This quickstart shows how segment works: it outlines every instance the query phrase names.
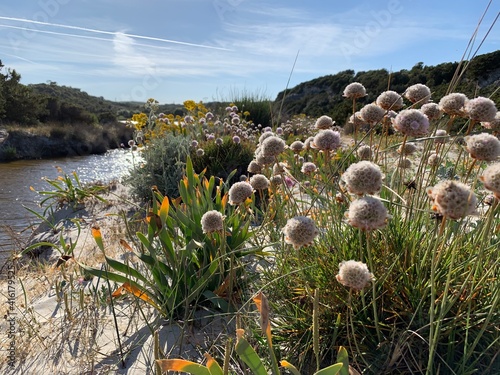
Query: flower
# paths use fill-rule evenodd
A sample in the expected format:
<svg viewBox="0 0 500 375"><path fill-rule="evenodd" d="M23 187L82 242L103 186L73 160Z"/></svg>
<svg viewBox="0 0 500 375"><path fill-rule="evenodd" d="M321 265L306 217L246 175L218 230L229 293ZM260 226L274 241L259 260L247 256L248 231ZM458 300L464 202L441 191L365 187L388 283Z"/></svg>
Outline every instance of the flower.
<svg viewBox="0 0 500 375"><path fill-rule="evenodd" d="M273 136L266 138L262 143L261 147L261 151L264 156L275 157L279 155L280 153L284 151L286 145L284 141L280 138L276 136L273 135Z"/></svg>
<svg viewBox="0 0 500 375"><path fill-rule="evenodd" d="M317 170L317 166L312 162L304 162L301 168L301 172L307 174L313 173Z"/></svg>
<svg viewBox="0 0 500 375"><path fill-rule="evenodd" d="M484 128L499 131L500 129L500 112L497 112L493 120L486 122L482 122L481 124Z"/></svg>
<svg viewBox="0 0 500 375"><path fill-rule="evenodd" d="M385 227L390 216L388 215L387 210L380 200L370 196L365 196L352 202L348 210L345 215L348 223L354 227L364 230L372 230Z"/></svg>
<svg viewBox="0 0 500 375"><path fill-rule="evenodd" d="M203 149L200 148L196 150L196 154L198 157L202 157L204 154L205 153Z"/></svg>
<svg viewBox="0 0 500 375"><path fill-rule="evenodd" d="M232 137L232 139L235 144L239 144L241 141L240 137L236 135Z"/></svg>
<svg viewBox="0 0 500 375"><path fill-rule="evenodd" d="M366 123L373 125L381 121L385 115L386 111L377 105L375 104L366 104L360 111L360 115L363 121Z"/></svg>
<svg viewBox="0 0 500 375"><path fill-rule="evenodd" d="M447 134L446 130L442 129L440 129L436 130L434 137L435 136L434 142L438 144L442 144L446 143L446 138L448 134Z"/></svg>
<svg viewBox="0 0 500 375"><path fill-rule="evenodd" d="M427 193L433 204L432 209L442 215L452 219L457 220L466 216L476 214L476 209L477 199L468 186L458 181L450 180L444 180L433 187L427 188Z"/></svg>
<svg viewBox="0 0 500 375"><path fill-rule="evenodd" d="M266 139L274 135L275 134L270 131L265 131L260 135L259 139L259 143L262 144L264 141Z"/></svg>
<svg viewBox="0 0 500 375"><path fill-rule="evenodd" d="M207 233L219 232L223 230L223 222L224 216L219 212L215 210L212 210L205 213L202 217L201 222L203 233Z"/></svg>
<svg viewBox="0 0 500 375"><path fill-rule="evenodd" d="M478 160L493 161L497 159L500 154L500 142L497 137L487 133L483 133L479 134L465 137L466 149L469 153L471 157Z"/></svg>
<svg viewBox="0 0 500 375"><path fill-rule="evenodd" d="M316 120L315 124L315 128L318 129L328 129L332 127L334 123L331 117L324 115L323 115Z"/></svg>
<svg viewBox="0 0 500 375"><path fill-rule="evenodd" d="M262 169L260 165L254 160L252 160L249 164L247 170L248 172L253 173L260 173Z"/></svg>
<svg viewBox="0 0 500 375"><path fill-rule="evenodd" d="M344 88L343 96L349 98L355 99L360 98L366 96L366 89L361 83L355 82L346 86L345 90Z"/></svg>
<svg viewBox="0 0 500 375"><path fill-rule="evenodd" d="M439 107L441 111L449 115L456 115L461 116L463 113L463 108L465 103L468 99L464 94L460 93L452 93L442 97L439 103Z"/></svg>
<svg viewBox="0 0 500 375"><path fill-rule="evenodd" d="M367 123L362 119L361 114L359 110L358 112L356 112L352 115L351 115L349 119L349 123L350 123L357 127L360 126L364 125Z"/></svg>
<svg viewBox="0 0 500 375"><path fill-rule="evenodd" d="M429 87L425 85L419 83L408 87L404 95L410 102L415 103L419 103L423 104L427 103L430 99L431 93Z"/></svg>
<svg viewBox="0 0 500 375"><path fill-rule="evenodd" d="M275 161L275 156L268 156L263 154L262 152L259 152L255 154L255 161L261 166L263 166L271 164Z"/></svg>
<svg viewBox="0 0 500 375"><path fill-rule="evenodd" d="M285 163L280 162L274 164L272 169L273 173L273 175L277 175L285 173L287 169L286 170L287 166Z"/></svg>
<svg viewBox="0 0 500 375"><path fill-rule="evenodd" d="M324 151L331 151L337 149L341 145L340 134L338 131L334 131L330 129L322 130L314 137L312 144L313 147Z"/></svg>
<svg viewBox="0 0 500 375"><path fill-rule="evenodd" d="M483 122L494 121L497 111L495 104L491 99L483 97L477 97L477 98L469 100L465 103L464 109L468 117L472 120Z"/></svg>
<svg viewBox="0 0 500 375"><path fill-rule="evenodd" d="M222 145L223 143L223 139L221 138L216 138L215 143L218 145Z"/></svg>
<svg viewBox="0 0 500 375"><path fill-rule="evenodd" d="M369 161L364 160L350 165L341 177L345 181L348 191L352 194L362 195L365 194L373 194L378 193L381 189L383 176L379 166Z"/></svg>
<svg viewBox="0 0 500 375"><path fill-rule="evenodd" d="M380 107L385 110L393 110L397 111L403 107L403 100L401 96L396 91L389 90L382 93L378 96L376 100L376 104Z"/></svg>
<svg viewBox="0 0 500 375"><path fill-rule="evenodd" d="M365 288L374 278L373 274L369 271L366 264L358 261L351 260L347 261L343 261L339 265L339 272L336 276L337 281L343 285L350 288L357 290L361 290Z"/></svg>
<svg viewBox="0 0 500 375"><path fill-rule="evenodd" d="M435 120L440 118L441 116L441 112L439 108L439 105L435 103L426 103L420 108L421 112L427 116L429 120Z"/></svg>
<svg viewBox="0 0 500 375"><path fill-rule="evenodd" d="M485 188L493 192L495 197L500 200L500 163L496 163L490 165L485 169L479 179L483 182Z"/></svg>
<svg viewBox="0 0 500 375"><path fill-rule="evenodd" d="M403 145L400 146L397 151L399 154L406 155L410 155L416 152L417 150L417 148L415 144L411 143L405 143L403 148Z"/></svg>
<svg viewBox="0 0 500 375"><path fill-rule="evenodd" d="M439 165L441 162L441 158L435 153L431 153L428 158L427 162L431 167L435 167Z"/></svg>
<svg viewBox="0 0 500 375"><path fill-rule="evenodd" d="M301 152L304 148L304 143L300 141L294 141L290 146L290 148L293 152L297 153Z"/></svg>
<svg viewBox="0 0 500 375"><path fill-rule="evenodd" d="M411 160L403 157L398 162L398 167L403 169L407 169L411 168L412 164Z"/></svg>
<svg viewBox="0 0 500 375"><path fill-rule="evenodd" d="M362 145L357 149L357 153L358 157L362 160L367 160L371 159L372 151L371 147L367 145Z"/></svg>
<svg viewBox="0 0 500 375"><path fill-rule="evenodd" d="M254 174L250 179L250 184L254 190L264 190L268 188L270 183L266 176L265 176L261 174Z"/></svg>
<svg viewBox="0 0 500 375"><path fill-rule="evenodd" d="M408 136L416 137L424 135L428 133L429 127L429 121L427 117L420 111L416 109L407 109L401 111L393 120L393 125L395 129Z"/></svg>
<svg viewBox="0 0 500 375"><path fill-rule="evenodd" d="M306 246L312 244L315 238L319 233L313 220L307 217L303 216L297 216L288 220L286 226L282 230L285 235L285 242L292 245L295 249L299 249L302 246Z"/></svg>
<svg viewBox="0 0 500 375"><path fill-rule="evenodd" d="M229 203L232 205L237 205L242 203L253 194L253 187L247 182L237 182L232 185L228 192L229 196Z"/></svg>
<svg viewBox="0 0 500 375"><path fill-rule="evenodd" d="M279 127L277 128L276 129L276 134L278 135L282 135L284 131L283 132L283 128Z"/></svg>

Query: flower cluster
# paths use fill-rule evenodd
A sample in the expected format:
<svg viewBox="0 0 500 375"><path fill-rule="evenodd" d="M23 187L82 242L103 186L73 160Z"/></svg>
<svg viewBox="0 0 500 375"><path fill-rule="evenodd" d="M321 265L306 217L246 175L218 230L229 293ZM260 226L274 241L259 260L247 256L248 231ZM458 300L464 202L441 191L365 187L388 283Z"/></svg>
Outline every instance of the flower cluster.
<svg viewBox="0 0 500 375"><path fill-rule="evenodd" d="M483 183L485 188L493 192L494 196L498 199L500 199L500 163L494 163L496 164L489 165L483 172L480 178Z"/></svg>
<svg viewBox="0 0 500 375"><path fill-rule="evenodd" d="M450 180L444 180L433 187L427 189L427 193L433 203L433 210L446 217L457 220L476 213L477 198L469 188L468 186L458 181Z"/></svg>
<svg viewBox="0 0 500 375"><path fill-rule="evenodd" d="M315 128L318 129L328 129L332 127L334 123L334 122L331 117L324 115L323 115L316 120L315 124Z"/></svg>
<svg viewBox="0 0 500 375"><path fill-rule="evenodd" d="M247 198L251 197L254 189L248 182L237 182L232 185L228 192L229 196L229 203L232 205L237 205L243 203Z"/></svg>
<svg viewBox="0 0 500 375"><path fill-rule="evenodd" d="M347 190L352 194L362 195L365 194L377 194L381 189L383 176L379 166L369 161L364 160L357 163L351 164L344 173L342 177L346 184Z"/></svg>
<svg viewBox="0 0 500 375"><path fill-rule="evenodd" d="M205 213L201 218L201 222L203 233L207 233L207 234L215 232L221 232L223 229L223 222L224 216L220 212L215 210L212 210Z"/></svg>
<svg viewBox="0 0 500 375"><path fill-rule="evenodd" d="M484 122L494 121L497 111L495 104L491 99L483 97L477 97L477 98L469 100L465 103L465 111L468 117L472 120Z"/></svg>
<svg viewBox="0 0 500 375"><path fill-rule="evenodd" d="M489 161L493 161L497 159L500 155L500 142L497 137L487 133L483 133L479 134L465 137L466 148L472 158L479 160Z"/></svg>
<svg viewBox="0 0 500 375"><path fill-rule="evenodd" d="M463 113L463 108L465 104L468 99L464 94L460 93L451 93L441 98L439 105L440 110L445 113L451 116L457 116L455 115L461 116Z"/></svg>
<svg viewBox="0 0 500 375"><path fill-rule="evenodd" d="M415 103L425 104L425 103L429 102L431 94L429 87L425 85L421 84L416 84L407 88L406 93L405 91L405 96L410 102Z"/></svg>
<svg viewBox="0 0 500 375"><path fill-rule="evenodd" d="M358 261L350 260L348 261L343 261L339 265L339 272L336 276L337 281L343 285L347 287L351 288L355 290L361 290L365 288L374 278L373 274L369 272L367 265Z"/></svg>
<svg viewBox="0 0 500 375"><path fill-rule="evenodd" d="M392 110L397 111L403 107L403 100L400 94L391 90L389 90L382 93L378 96L376 100L376 104L380 107L385 110Z"/></svg>
<svg viewBox="0 0 500 375"><path fill-rule="evenodd" d="M322 130L316 134L313 139L312 146L317 149L325 151L329 151L336 150L341 144L340 134L338 131L334 131L329 129L325 130Z"/></svg>
<svg viewBox="0 0 500 375"><path fill-rule="evenodd" d="M427 134L429 130L429 121L427 117L420 111L416 109L407 109L401 111L393 120L393 125L395 129L408 136L415 137L421 136Z"/></svg>
<svg viewBox="0 0 500 375"><path fill-rule="evenodd" d="M253 189L258 190L264 190L268 188L270 183L266 176L265 176L261 174L256 174L251 177L249 182Z"/></svg>
<svg viewBox="0 0 500 375"><path fill-rule="evenodd" d="M306 246L312 244L315 238L319 233L313 220L307 217L303 216L297 216L288 220L286 225L282 230L285 236L285 242L292 245L295 249L299 249L302 246Z"/></svg>
<svg viewBox="0 0 500 375"><path fill-rule="evenodd" d="M366 89L361 83L355 82L346 86L345 90L344 88L343 96L349 98L355 99L360 98L366 96Z"/></svg>
<svg viewBox="0 0 500 375"><path fill-rule="evenodd" d="M354 227L364 230L373 230L385 227L390 216L389 215L386 208L380 200L370 196L366 196L352 202L348 210L345 215L348 223Z"/></svg>
<svg viewBox="0 0 500 375"><path fill-rule="evenodd" d="M386 111L377 105L375 104L368 104L363 107L360 111L360 115L362 119L365 123L373 125L380 122L383 118L386 112Z"/></svg>

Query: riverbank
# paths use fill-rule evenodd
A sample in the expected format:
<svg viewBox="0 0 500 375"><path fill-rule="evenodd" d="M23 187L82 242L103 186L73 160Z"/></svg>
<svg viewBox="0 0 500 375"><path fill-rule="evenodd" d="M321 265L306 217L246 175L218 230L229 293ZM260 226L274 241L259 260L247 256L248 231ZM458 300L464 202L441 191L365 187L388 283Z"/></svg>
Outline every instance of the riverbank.
<svg viewBox="0 0 500 375"><path fill-rule="evenodd" d="M113 123L102 125L96 124L92 125L68 124L42 124L32 127L4 127L0 129L0 162L4 162L23 159L41 159L78 156L93 154L103 154L108 150L118 148L122 145L127 145L128 140L132 139L133 129L121 123Z"/></svg>

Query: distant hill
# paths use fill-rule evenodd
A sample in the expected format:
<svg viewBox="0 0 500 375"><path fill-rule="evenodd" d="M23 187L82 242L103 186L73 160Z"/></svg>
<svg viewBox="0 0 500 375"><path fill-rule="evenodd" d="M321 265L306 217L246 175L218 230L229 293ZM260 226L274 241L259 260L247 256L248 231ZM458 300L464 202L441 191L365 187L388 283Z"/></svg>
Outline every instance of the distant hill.
<svg viewBox="0 0 500 375"><path fill-rule="evenodd" d="M300 84L288 90L279 93L275 101L275 107L279 106L283 101L282 114L283 119L298 114L305 114L315 117L330 115L339 125L343 125L352 112L352 102L342 96L344 88L352 82L359 82L365 86L368 95L359 101L359 106L375 101L378 95L384 91L389 89L402 94L408 86L419 83L429 86L432 92L432 100L437 103L441 97L445 95L459 65L459 62L448 62L433 66L425 66L421 61L409 70L405 69L391 73L385 69L354 72L354 70L346 70L338 73L317 78ZM463 93L469 97L482 96L491 97L496 103L500 103L500 50L491 53L480 55L471 60L459 84L454 91ZM464 61L461 66L465 66Z"/></svg>

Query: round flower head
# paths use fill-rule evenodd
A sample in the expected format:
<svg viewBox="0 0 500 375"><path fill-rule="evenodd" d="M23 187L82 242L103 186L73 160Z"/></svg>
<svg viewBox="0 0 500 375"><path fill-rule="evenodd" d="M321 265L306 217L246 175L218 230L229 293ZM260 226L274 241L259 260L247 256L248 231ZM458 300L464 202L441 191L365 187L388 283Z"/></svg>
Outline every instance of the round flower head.
<svg viewBox="0 0 500 375"><path fill-rule="evenodd" d="M458 181L452 180L445 180L432 187L427 189L427 194L433 202L433 210L444 216L457 220L466 216L475 214L477 201L476 196L471 191L468 186Z"/></svg>
<svg viewBox="0 0 500 375"><path fill-rule="evenodd" d="M248 177L245 175L240 175L239 181L242 181L243 182L248 180Z"/></svg>
<svg viewBox="0 0 500 375"><path fill-rule="evenodd" d="M403 100L401 96L396 91L389 90L382 93L377 97L376 102L377 105L385 110L393 110L397 111L403 107Z"/></svg>
<svg viewBox="0 0 500 375"><path fill-rule="evenodd" d="M429 87L425 85L421 84L416 84L409 87L408 87L404 95L410 102L415 103L425 104L425 103L429 102L431 94Z"/></svg>
<svg viewBox="0 0 500 375"><path fill-rule="evenodd" d="M372 155L372 150L370 146L366 145L361 145L357 150L357 154L360 159L363 160L370 160Z"/></svg>
<svg viewBox="0 0 500 375"><path fill-rule="evenodd" d="M232 137L232 139L235 144L239 144L241 141L240 137L236 135Z"/></svg>
<svg viewBox="0 0 500 375"><path fill-rule="evenodd" d="M439 105L435 103L425 103L420 109L422 113L426 115L429 120L435 120L440 118L441 116L441 112L439 108Z"/></svg>
<svg viewBox="0 0 500 375"><path fill-rule="evenodd" d="M500 131L500 112L497 112L494 119L490 121L486 122L482 122L481 124L484 128L497 131Z"/></svg>
<svg viewBox="0 0 500 375"><path fill-rule="evenodd" d="M363 121L366 123L373 125L381 121L385 115L386 111L377 105L375 104L366 104L360 111L360 115Z"/></svg>
<svg viewBox="0 0 500 375"><path fill-rule="evenodd" d="M350 288L357 290L361 290L365 288L374 278L373 274L368 270L367 265L358 261L351 260L347 261L343 261L339 265L339 272L336 276L337 281L343 285Z"/></svg>
<svg viewBox="0 0 500 375"><path fill-rule="evenodd" d="M488 122L494 120L497 112L497 109L494 102L491 99L483 97L477 97L477 98L469 100L465 103L465 111L468 117L472 120L483 122Z"/></svg>
<svg viewBox="0 0 500 375"><path fill-rule="evenodd" d="M282 152L284 151L286 145L284 141L280 138L276 136L272 136L267 138L262 142L261 148L261 152L266 156L270 156L274 157L278 155Z"/></svg>
<svg viewBox="0 0 500 375"><path fill-rule="evenodd" d="M483 172L480 178L483 183L485 188L493 192L494 196L498 199L500 199L500 163L494 163L496 164L489 165Z"/></svg>
<svg viewBox="0 0 500 375"><path fill-rule="evenodd" d="M275 175L271 177L270 180L271 185L275 187L280 185L283 184L283 180L281 175Z"/></svg>
<svg viewBox="0 0 500 375"><path fill-rule="evenodd" d="M301 141L295 141L290 145L290 149L294 152L297 153L301 152L304 148L304 143Z"/></svg>
<svg viewBox="0 0 500 375"><path fill-rule="evenodd" d="M435 136L434 142L439 144L443 144L446 143L446 138L448 134L447 134L446 130L442 129L440 129L436 130L434 137Z"/></svg>
<svg viewBox="0 0 500 375"><path fill-rule="evenodd" d="M274 164L272 169L273 173L273 175L279 175L285 173L287 169L287 165L284 163L280 162Z"/></svg>
<svg viewBox="0 0 500 375"><path fill-rule="evenodd" d="M207 233L220 232L223 230L223 222L224 216L220 212L215 210L212 210L205 213L201 218L201 222L203 233Z"/></svg>
<svg viewBox="0 0 500 375"><path fill-rule="evenodd" d="M472 158L479 160L489 161L493 161L497 159L500 155L500 142L497 137L487 133L483 133L479 134L465 137L466 149L469 153Z"/></svg>
<svg viewBox="0 0 500 375"><path fill-rule="evenodd" d="M403 148L403 145L400 146L397 151L399 154L406 155L410 155L416 152L417 150L417 148L415 144L411 143L405 143Z"/></svg>
<svg viewBox="0 0 500 375"><path fill-rule="evenodd" d="M371 196L365 196L356 200L351 203L349 209L346 213L347 222L354 227L364 230L373 230L385 227L389 218L389 216L385 207L381 201Z"/></svg>
<svg viewBox="0 0 500 375"><path fill-rule="evenodd" d="M309 150L311 148L311 144L313 141L314 137L310 136L312 137L308 137L304 142L304 148L305 150Z"/></svg>
<svg viewBox="0 0 500 375"><path fill-rule="evenodd" d="M340 134L339 132L328 129L326 130L322 130L313 138L312 146L317 149L325 151L330 151L335 150L341 145Z"/></svg>
<svg viewBox="0 0 500 375"><path fill-rule="evenodd" d="M440 110L445 113L449 115L456 115L460 116L463 115L464 105L468 99L464 94L460 93L451 93L441 98L439 105Z"/></svg>
<svg viewBox="0 0 500 375"><path fill-rule="evenodd" d="M356 112L352 115L351 115L349 119L349 123L350 123L357 127L360 126L365 125L366 123L361 116L361 114L359 110L358 112Z"/></svg>
<svg viewBox="0 0 500 375"><path fill-rule="evenodd" d="M198 142L197 140L193 140L191 141L191 145L193 148L197 148L199 143Z"/></svg>
<svg viewBox="0 0 500 375"><path fill-rule="evenodd" d="M315 124L315 128L318 129L328 129L332 127L334 123L331 117L324 115L323 115L316 120Z"/></svg>
<svg viewBox="0 0 500 375"><path fill-rule="evenodd" d="M315 238L319 233L313 220L307 217L303 216L297 216L288 220L286 225L282 230L285 236L285 242L292 245L295 249L299 249L302 246L306 246L312 244Z"/></svg>
<svg viewBox="0 0 500 375"><path fill-rule="evenodd" d="M232 205L237 205L243 203L247 198L251 197L254 189L248 182L237 182L232 185L228 192L229 196L229 203Z"/></svg>
<svg viewBox="0 0 500 375"><path fill-rule="evenodd" d="M366 96L366 89L361 83L355 82L346 86L345 90L344 88L343 96L349 98L355 99L360 98Z"/></svg>
<svg viewBox="0 0 500 375"><path fill-rule="evenodd" d="M205 153L203 149L200 148L196 150L196 154L198 157L202 157L204 154Z"/></svg>
<svg viewBox="0 0 500 375"><path fill-rule="evenodd" d="M223 139L221 138L216 138L215 143L220 146L221 145L223 144Z"/></svg>
<svg viewBox="0 0 500 375"><path fill-rule="evenodd" d="M377 194L381 189L383 176L379 166L369 161L360 161L349 166L342 176L342 179L346 182L347 190L352 194L362 195L365 194Z"/></svg>
<svg viewBox="0 0 500 375"><path fill-rule="evenodd" d="M441 162L441 158L435 153L431 153L428 158L427 162L429 166L434 167L439 166Z"/></svg>
<svg viewBox="0 0 500 375"><path fill-rule="evenodd" d="M270 183L266 176L265 176L261 174L254 174L250 179L250 184L254 190L264 190L268 188Z"/></svg>
<svg viewBox="0 0 500 375"><path fill-rule="evenodd" d="M317 170L317 166L312 162L304 162L301 168L301 172L306 174L310 174L315 172Z"/></svg>
<svg viewBox="0 0 500 375"><path fill-rule="evenodd" d="M420 111L416 109L407 109L401 111L393 120L393 125L395 129L408 136L415 137L421 136L427 134L429 129L429 121L427 117Z"/></svg>
<svg viewBox="0 0 500 375"><path fill-rule="evenodd" d="M262 168L261 167L255 160L252 160L249 164L247 170L248 172L253 173L261 173Z"/></svg>
<svg viewBox="0 0 500 375"><path fill-rule="evenodd" d="M261 152L258 152L255 156L255 160L259 165L264 166L272 164L275 160L275 156L269 156L265 155Z"/></svg>
<svg viewBox="0 0 500 375"><path fill-rule="evenodd" d="M411 160L403 157L398 162L398 167L403 169L407 169L411 168L412 164Z"/></svg>
<svg viewBox="0 0 500 375"><path fill-rule="evenodd" d="M266 131L262 133L259 138L259 144L261 144L265 141L264 140L270 137L276 135L272 132L270 131Z"/></svg>

